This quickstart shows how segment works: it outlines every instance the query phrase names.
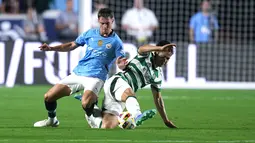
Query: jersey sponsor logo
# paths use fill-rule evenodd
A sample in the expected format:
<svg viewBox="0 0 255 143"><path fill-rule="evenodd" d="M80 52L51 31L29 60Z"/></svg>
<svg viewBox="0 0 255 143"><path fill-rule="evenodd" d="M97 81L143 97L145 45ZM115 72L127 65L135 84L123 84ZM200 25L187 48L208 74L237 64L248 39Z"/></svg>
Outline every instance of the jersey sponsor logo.
<svg viewBox="0 0 255 143"><path fill-rule="evenodd" d="M106 44L106 48L109 49L113 46L109 43L110 44Z"/></svg>
<svg viewBox="0 0 255 143"><path fill-rule="evenodd" d="M98 46L102 46L103 42L104 41L100 40L98 42Z"/></svg>

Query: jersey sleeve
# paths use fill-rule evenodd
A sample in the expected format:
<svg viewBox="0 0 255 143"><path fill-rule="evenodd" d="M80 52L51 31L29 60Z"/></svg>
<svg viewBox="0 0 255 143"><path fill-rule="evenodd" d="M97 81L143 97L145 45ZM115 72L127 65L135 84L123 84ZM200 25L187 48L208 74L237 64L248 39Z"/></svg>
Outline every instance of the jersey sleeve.
<svg viewBox="0 0 255 143"><path fill-rule="evenodd" d="M86 32L85 32L78 36L78 37L75 41L75 43L79 46L84 46L86 43L87 45L86 40L89 34L89 31L88 31Z"/></svg>
<svg viewBox="0 0 255 143"><path fill-rule="evenodd" d="M116 57L125 57L125 51L124 53L123 43L121 42L119 42L116 47L115 52Z"/></svg>
<svg viewBox="0 0 255 143"><path fill-rule="evenodd" d="M151 86L155 88L158 92L161 91L162 80L158 80L160 81L153 81L155 82L151 83Z"/></svg>
<svg viewBox="0 0 255 143"><path fill-rule="evenodd" d="M154 71L155 77L154 76L152 83L151 81L151 86L152 86L159 92L161 89L162 82L163 74L162 68L155 68L158 70ZM149 57L151 62L152 64L153 62L153 53L150 53Z"/></svg>

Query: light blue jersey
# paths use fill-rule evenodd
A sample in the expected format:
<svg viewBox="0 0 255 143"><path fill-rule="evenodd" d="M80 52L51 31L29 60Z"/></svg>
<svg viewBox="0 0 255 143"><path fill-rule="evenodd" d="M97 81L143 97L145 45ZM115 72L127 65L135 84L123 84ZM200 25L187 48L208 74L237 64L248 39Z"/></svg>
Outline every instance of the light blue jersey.
<svg viewBox="0 0 255 143"><path fill-rule="evenodd" d="M217 30L219 27L218 22L215 16L209 15L207 16L202 14L204 13L201 12L199 12L193 16L192 17L190 21L190 29L191 27L194 31L194 40L197 42L209 42L211 39L212 30Z"/></svg>
<svg viewBox="0 0 255 143"><path fill-rule="evenodd" d="M124 57L123 45L121 40L118 35L114 32L108 37L104 37L100 35L99 29L91 29L86 32L80 35L75 41L77 45L82 46L87 45L86 50L85 56L79 61L78 65L74 68L73 72L77 75L82 76L93 77L98 78L104 81L107 77L108 71L108 69L112 62L119 56Z"/></svg>

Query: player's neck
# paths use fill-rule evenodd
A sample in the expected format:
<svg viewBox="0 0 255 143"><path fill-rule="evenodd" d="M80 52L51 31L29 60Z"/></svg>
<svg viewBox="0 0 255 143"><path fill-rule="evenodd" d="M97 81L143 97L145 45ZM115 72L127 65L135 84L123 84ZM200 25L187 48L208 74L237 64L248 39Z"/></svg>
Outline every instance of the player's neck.
<svg viewBox="0 0 255 143"><path fill-rule="evenodd" d="M205 11L204 11L201 13L205 16L208 16L209 14L209 12Z"/></svg>
<svg viewBox="0 0 255 143"><path fill-rule="evenodd" d="M104 34L100 32L100 35L104 37L109 37L113 32L113 30L111 30L108 34Z"/></svg>

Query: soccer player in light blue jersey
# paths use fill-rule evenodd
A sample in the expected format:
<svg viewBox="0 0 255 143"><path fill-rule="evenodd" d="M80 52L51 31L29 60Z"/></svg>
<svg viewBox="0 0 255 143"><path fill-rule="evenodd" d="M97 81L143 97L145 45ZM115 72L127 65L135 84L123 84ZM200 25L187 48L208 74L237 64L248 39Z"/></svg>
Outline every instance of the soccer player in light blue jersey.
<svg viewBox="0 0 255 143"><path fill-rule="evenodd" d="M48 91L44 96L45 106L48 112L48 118L44 120L36 122L33 127L45 127L49 126L56 127L60 124L56 116L57 100L63 97L68 96L79 91L83 90L82 101L82 106L86 113L86 116L91 116L94 106L97 101L98 96L101 89L107 76L108 68L112 62L116 59L117 66L121 69L125 68L126 60L124 55L122 42L118 35L112 30L112 26L114 19L113 12L108 8L104 8L99 11L98 16L98 20L100 24L100 29L91 29L84 33L79 36L75 41L67 43L52 47L46 44L39 47L42 51L52 51L67 52L76 49L77 47L87 45L86 50L85 56L80 60L78 64L70 75L61 80Z"/></svg>

